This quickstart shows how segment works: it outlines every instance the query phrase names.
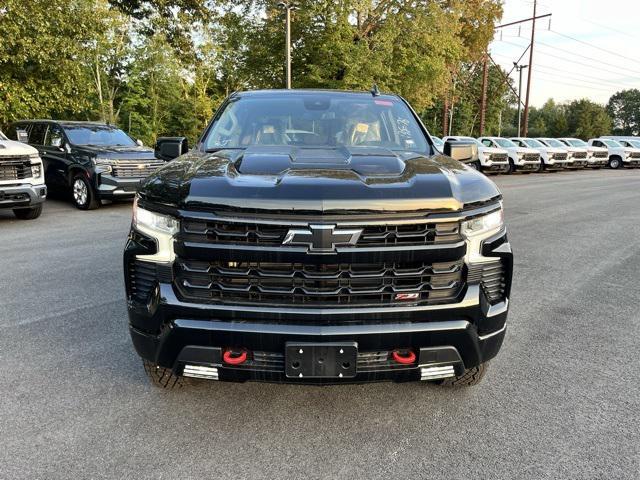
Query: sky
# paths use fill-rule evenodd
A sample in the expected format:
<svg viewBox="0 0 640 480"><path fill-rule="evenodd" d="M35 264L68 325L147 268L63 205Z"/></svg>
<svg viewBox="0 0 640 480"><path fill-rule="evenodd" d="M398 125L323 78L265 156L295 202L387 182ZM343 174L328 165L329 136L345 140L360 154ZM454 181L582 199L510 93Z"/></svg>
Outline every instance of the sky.
<svg viewBox="0 0 640 480"><path fill-rule="evenodd" d="M538 20L536 26L531 87L531 104L538 107L551 97L559 103L584 98L603 104L617 91L630 88L640 88L640 0L610 0L606 1L586 0L538 0L538 15L551 13L553 17ZM488 50L495 61L509 71L529 44L531 35L531 22L498 30ZM533 12L533 0L505 0L502 24L531 17ZM527 73L526 68L523 72L523 102L526 89ZM528 51L519 63L525 65L529 63ZM515 69L511 74L517 90L518 78Z"/></svg>

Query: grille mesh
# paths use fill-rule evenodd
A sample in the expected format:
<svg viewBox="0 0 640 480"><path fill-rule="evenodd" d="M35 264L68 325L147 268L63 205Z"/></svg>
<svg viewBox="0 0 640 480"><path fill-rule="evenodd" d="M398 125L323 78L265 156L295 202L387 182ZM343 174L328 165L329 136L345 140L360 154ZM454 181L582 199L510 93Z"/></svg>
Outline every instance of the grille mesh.
<svg viewBox="0 0 640 480"><path fill-rule="evenodd" d="M0 181L20 180L32 177L31 166L28 157L14 157L6 158L7 157L0 159Z"/></svg>
<svg viewBox="0 0 640 480"><path fill-rule="evenodd" d="M463 285L462 261L427 264L423 263L349 264L321 265L294 263L254 262L207 262L177 259L175 268L176 286L184 298L195 301L229 302L251 304L299 305L320 306L361 305L434 304L451 302L459 295ZM407 299L396 299L397 294L414 294Z"/></svg>
<svg viewBox="0 0 640 480"><path fill-rule="evenodd" d="M281 246L287 233L291 227L287 225L275 225L260 223L243 223L197 220L182 220L181 225L181 239L186 241L229 244L247 244L259 246ZM462 240L458 223L451 222L417 224L369 226L364 227L357 244L358 247L390 246L401 245L428 245L450 243L454 243Z"/></svg>
<svg viewBox="0 0 640 480"><path fill-rule="evenodd" d="M480 283L482 290L491 304L495 304L503 300L505 296L505 291L506 285L504 267L501 259L497 259L490 262L479 264L475 264L469 267L467 278L468 283Z"/></svg>

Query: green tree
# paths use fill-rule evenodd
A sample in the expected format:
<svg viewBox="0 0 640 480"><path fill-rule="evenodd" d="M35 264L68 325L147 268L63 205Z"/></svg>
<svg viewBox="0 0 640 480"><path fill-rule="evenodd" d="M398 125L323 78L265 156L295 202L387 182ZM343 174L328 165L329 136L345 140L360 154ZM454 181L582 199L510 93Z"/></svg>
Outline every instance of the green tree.
<svg viewBox="0 0 640 480"><path fill-rule="evenodd" d="M93 0L34 0L26 2L21 0L3 0L4 13L0 17L1 40L0 45L0 124L22 118L45 117L81 117L89 115L93 107L93 94L90 73L86 66L90 63L88 47L92 44L97 19Z"/></svg>
<svg viewBox="0 0 640 480"><path fill-rule="evenodd" d="M612 119L613 123L613 130L616 135L640 135L640 90L636 89L629 89L617 92L610 98L606 108L608 113Z"/></svg>
<svg viewBox="0 0 640 480"><path fill-rule="evenodd" d="M604 107L587 99L573 101L567 105L567 123L570 134L583 139L587 139L609 134L612 126L612 122Z"/></svg>

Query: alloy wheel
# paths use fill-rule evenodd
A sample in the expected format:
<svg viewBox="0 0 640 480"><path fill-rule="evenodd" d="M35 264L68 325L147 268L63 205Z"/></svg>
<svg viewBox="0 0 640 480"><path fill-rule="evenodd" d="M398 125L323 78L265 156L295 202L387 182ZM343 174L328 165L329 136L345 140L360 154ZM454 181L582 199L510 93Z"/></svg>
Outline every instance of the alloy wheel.
<svg viewBox="0 0 640 480"><path fill-rule="evenodd" d="M74 181L73 188L73 195L75 202L79 205L85 205L87 201L88 196L88 192L86 184L83 180L78 178Z"/></svg>

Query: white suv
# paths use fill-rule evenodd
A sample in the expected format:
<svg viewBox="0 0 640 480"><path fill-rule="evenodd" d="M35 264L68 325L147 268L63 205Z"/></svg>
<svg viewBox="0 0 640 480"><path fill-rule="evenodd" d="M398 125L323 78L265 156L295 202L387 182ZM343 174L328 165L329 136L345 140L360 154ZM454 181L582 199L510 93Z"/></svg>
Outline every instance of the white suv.
<svg viewBox="0 0 640 480"><path fill-rule="evenodd" d="M445 142L450 139L455 140L474 141L478 146L478 161L469 163L466 164L481 171L502 172L508 172L510 168L508 157L508 153L505 149L488 147L484 145L476 139L472 137L462 136L448 136L443 138L444 143Z"/></svg>
<svg viewBox="0 0 640 480"><path fill-rule="evenodd" d="M640 166L640 149L622 146L622 144L615 140L603 138L598 138L596 139L590 139L588 143L591 146L606 148L608 151L609 161L608 163L610 168L615 169L626 166Z"/></svg>
<svg viewBox="0 0 640 480"><path fill-rule="evenodd" d="M44 181L44 171L42 161L36 149L23 143L9 140L0 130L0 209L12 209L16 217L20 219L34 219L40 216L47 191Z"/></svg>
<svg viewBox="0 0 640 480"><path fill-rule="evenodd" d="M542 170L554 170L565 169L569 165L568 152L567 150L562 148L550 147L533 138L517 137L512 137L511 140L518 145L524 147L532 148L536 150L540 153L542 164L541 163Z"/></svg>
<svg viewBox="0 0 640 480"><path fill-rule="evenodd" d="M608 162L608 152L606 148L591 146L586 142L580 139L567 137L569 138L559 138L558 140L568 147L578 147L587 151L587 167L600 168L606 166Z"/></svg>
<svg viewBox="0 0 640 480"><path fill-rule="evenodd" d="M588 152L587 148L568 146L558 139L544 137L537 139L542 143L547 146L566 150L568 153L568 158L569 162L567 167L572 168L585 168L588 163Z"/></svg>
<svg viewBox="0 0 640 480"><path fill-rule="evenodd" d="M510 167L509 172L522 171L524 172L539 171L541 167L540 153L536 150L531 148L519 146L512 141L506 138L496 137L482 137L478 139L484 146L501 149L505 149L508 153Z"/></svg>

